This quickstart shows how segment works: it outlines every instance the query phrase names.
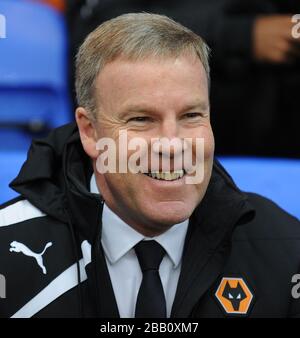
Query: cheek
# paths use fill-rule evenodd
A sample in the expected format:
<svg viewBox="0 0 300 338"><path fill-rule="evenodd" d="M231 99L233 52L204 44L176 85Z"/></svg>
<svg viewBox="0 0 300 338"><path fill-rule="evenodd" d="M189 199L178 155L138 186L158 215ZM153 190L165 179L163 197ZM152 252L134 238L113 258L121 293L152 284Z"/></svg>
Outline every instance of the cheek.
<svg viewBox="0 0 300 338"><path fill-rule="evenodd" d="M196 158L198 151L201 151L201 157L204 151L204 160L208 161L209 160L214 156L215 145L213 132L210 126L209 126L199 129L196 133L192 134L194 135L188 136L194 139L199 138L203 140L203 149L202 147L202 143L198 144L198 146L196 146L196 142L193 142L193 153Z"/></svg>
<svg viewBox="0 0 300 338"><path fill-rule="evenodd" d="M137 183L136 176L137 175L128 173L126 174L121 174L117 173L115 174L106 174L106 181L107 185L112 193L116 195L121 196L127 199L130 195L131 196L138 191L139 191L140 187Z"/></svg>
<svg viewBox="0 0 300 338"><path fill-rule="evenodd" d="M210 158L214 156L215 145L214 136L211 128L209 128L209 129L204 137L204 154L206 159Z"/></svg>

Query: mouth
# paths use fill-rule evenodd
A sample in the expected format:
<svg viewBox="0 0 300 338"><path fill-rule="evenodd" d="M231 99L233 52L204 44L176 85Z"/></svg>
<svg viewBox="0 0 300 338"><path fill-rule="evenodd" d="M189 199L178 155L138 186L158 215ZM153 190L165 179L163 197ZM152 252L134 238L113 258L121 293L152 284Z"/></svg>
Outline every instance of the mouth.
<svg viewBox="0 0 300 338"><path fill-rule="evenodd" d="M149 173L142 173L145 175L151 178L156 180L169 181L177 181L183 178L186 173L185 170L181 169L182 170L178 170L171 172L170 171L166 172L153 171Z"/></svg>

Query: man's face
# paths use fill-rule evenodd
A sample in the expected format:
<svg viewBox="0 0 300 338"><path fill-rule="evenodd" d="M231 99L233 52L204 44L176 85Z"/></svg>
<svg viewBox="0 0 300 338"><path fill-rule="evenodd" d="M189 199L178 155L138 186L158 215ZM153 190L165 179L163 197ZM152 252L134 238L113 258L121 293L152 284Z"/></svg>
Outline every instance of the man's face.
<svg viewBox="0 0 300 338"><path fill-rule="evenodd" d="M96 81L96 96L99 108L96 130L97 138L108 137L114 139L118 147L119 132L127 132L128 140L138 137L147 141L150 150L151 138L167 138L171 140L175 138L204 138L204 179L199 184L185 184L184 178L170 181L159 180L143 173L109 173L101 174L95 170L97 184L102 195L107 204L117 215L134 228L145 235L152 236L157 235L167 230L171 226L187 219L202 199L206 191L211 174L214 149L214 139L210 123L209 112L208 85L205 71L198 57L185 55L175 59L160 60L152 58L134 62L117 60L106 65L100 73ZM132 154L129 150L128 157ZM195 153L195 147L191 147Z"/></svg>

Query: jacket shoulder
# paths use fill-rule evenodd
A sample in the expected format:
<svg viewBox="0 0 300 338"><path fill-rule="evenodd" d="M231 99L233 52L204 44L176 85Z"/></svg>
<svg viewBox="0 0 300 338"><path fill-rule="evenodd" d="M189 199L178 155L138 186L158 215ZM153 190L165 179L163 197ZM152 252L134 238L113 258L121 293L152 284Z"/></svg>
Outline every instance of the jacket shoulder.
<svg viewBox="0 0 300 338"><path fill-rule="evenodd" d="M252 221L247 224L243 225L237 229L238 238L265 239L300 239L300 221L295 217L291 215L284 210L271 200L255 193L247 193L248 199L255 210L255 216Z"/></svg>
<svg viewBox="0 0 300 338"><path fill-rule="evenodd" d="M0 206L0 228L5 227L27 221L38 217L42 217L46 216L45 214L33 205L27 200L21 197L16 198L11 200Z"/></svg>
<svg viewBox="0 0 300 338"><path fill-rule="evenodd" d="M19 201L24 199L24 197L20 196L18 196L4 203L0 204L0 210L6 208L6 207L15 203Z"/></svg>

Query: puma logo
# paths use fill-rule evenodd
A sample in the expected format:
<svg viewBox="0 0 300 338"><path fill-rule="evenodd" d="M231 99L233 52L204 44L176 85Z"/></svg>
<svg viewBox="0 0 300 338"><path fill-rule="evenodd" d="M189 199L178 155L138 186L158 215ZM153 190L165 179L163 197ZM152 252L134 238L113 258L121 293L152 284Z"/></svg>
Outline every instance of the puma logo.
<svg viewBox="0 0 300 338"><path fill-rule="evenodd" d="M42 257L47 249L48 248L52 246L52 242L48 242L45 246L44 250L40 253L36 253L31 250L25 245L19 242L15 241L14 241L10 243L10 252L15 252L20 253L20 252L27 256L35 258L37 263L41 268L44 274L48 273L43 263L43 257Z"/></svg>

